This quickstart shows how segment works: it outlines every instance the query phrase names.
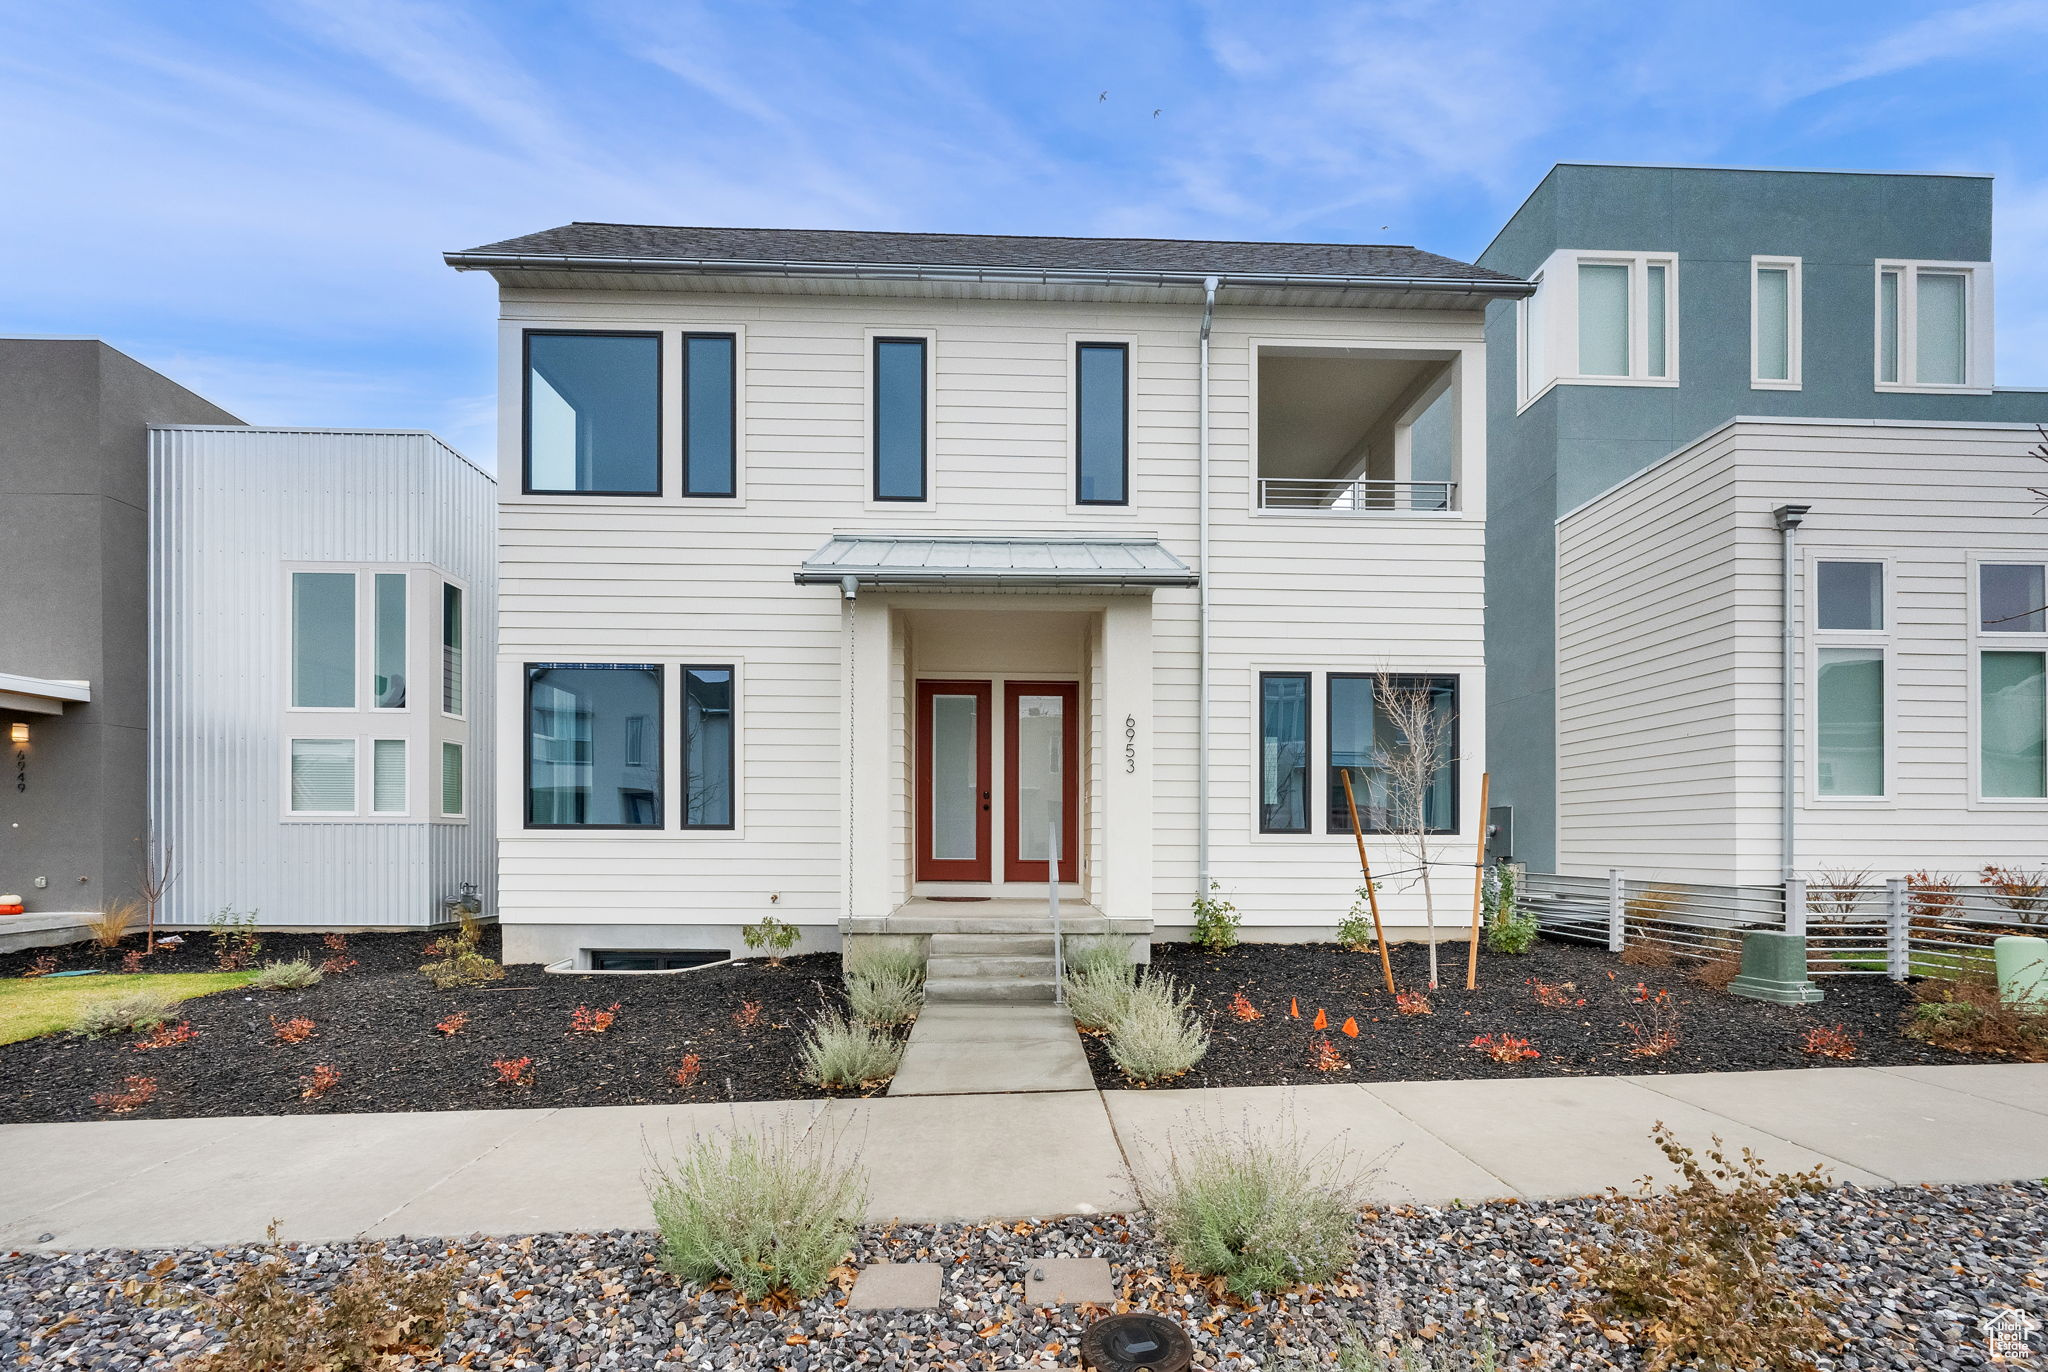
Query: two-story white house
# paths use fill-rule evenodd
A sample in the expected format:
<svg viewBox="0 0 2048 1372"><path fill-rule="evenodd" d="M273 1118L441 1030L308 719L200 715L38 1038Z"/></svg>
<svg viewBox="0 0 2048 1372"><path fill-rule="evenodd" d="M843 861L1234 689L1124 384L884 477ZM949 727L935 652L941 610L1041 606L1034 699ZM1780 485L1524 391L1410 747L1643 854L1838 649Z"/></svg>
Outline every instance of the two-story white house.
<svg viewBox="0 0 2048 1372"><path fill-rule="evenodd" d="M668 965L739 946L738 929L770 914L801 927L806 948L834 947L840 929L963 928L1045 910L1055 849L1063 914L1172 937L1211 881L1242 911L1247 938L1326 937L1351 905L1360 870L1339 772L1350 768L1377 866L1404 866L1383 825L1374 674L1426 681L1442 714L1464 724L1430 805L1430 826L1458 860L1434 884L1447 933L1468 920L1483 757L1484 307L1530 291L1522 280L1406 247L682 228L579 223L448 255L455 268L490 271L501 287L500 909L508 958L624 968ZM1419 935L1420 890L1396 877L1382 904L1400 935Z"/></svg>

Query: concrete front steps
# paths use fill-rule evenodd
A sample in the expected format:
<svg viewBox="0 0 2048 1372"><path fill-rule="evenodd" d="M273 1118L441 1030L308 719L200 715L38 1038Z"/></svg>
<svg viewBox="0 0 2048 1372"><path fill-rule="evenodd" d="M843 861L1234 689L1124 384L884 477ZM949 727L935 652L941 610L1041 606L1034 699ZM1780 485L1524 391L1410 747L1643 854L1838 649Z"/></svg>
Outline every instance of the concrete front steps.
<svg viewBox="0 0 2048 1372"><path fill-rule="evenodd" d="M928 1002L1051 1003L1055 997L1053 938L1049 925L1041 932L938 932L928 937L925 991Z"/></svg>
<svg viewBox="0 0 2048 1372"><path fill-rule="evenodd" d="M965 902L912 899L885 915L844 919L839 923L843 940L849 947L863 937L914 938L922 943L927 959L926 998L933 1003L1048 1004L1055 1000L1053 928L1045 900L999 898L985 901ZM1067 938L1118 935L1130 940L1134 960L1148 961L1151 919L1112 918L1078 898L1062 905L1060 929Z"/></svg>

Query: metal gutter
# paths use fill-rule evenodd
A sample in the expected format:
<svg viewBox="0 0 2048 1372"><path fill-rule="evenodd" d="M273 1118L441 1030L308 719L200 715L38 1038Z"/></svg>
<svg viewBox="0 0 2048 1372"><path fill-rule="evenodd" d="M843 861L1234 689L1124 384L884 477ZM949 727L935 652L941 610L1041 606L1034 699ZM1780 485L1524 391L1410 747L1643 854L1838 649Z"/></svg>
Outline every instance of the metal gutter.
<svg viewBox="0 0 2048 1372"><path fill-rule="evenodd" d="M984 571L953 569L925 572L915 568L865 568L852 571L827 567L814 570L798 569L794 574L795 585L838 585L850 600L856 587L969 587L1007 589L1026 587L1108 588L1189 588L1201 585L1199 575L1192 571L1088 571L1077 569L1007 569Z"/></svg>
<svg viewBox="0 0 2048 1372"><path fill-rule="evenodd" d="M1797 878L1796 850L1797 822L1798 760L1796 748L1796 673L1798 642L1796 611L1796 533L1811 506L1802 504L1786 504L1773 510L1774 525L1781 534L1781 626L1782 630L1781 655L1781 838L1782 876L1789 883Z"/></svg>
<svg viewBox="0 0 2048 1372"><path fill-rule="evenodd" d="M1195 898L1198 902L1209 895L1211 880L1209 829L1210 814L1209 797L1210 652L1209 645L1210 504L1210 353L1213 312L1221 278L1212 275L1203 282L1204 305L1199 334L1198 405L1198 629L1197 790L1198 883Z"/></svg>

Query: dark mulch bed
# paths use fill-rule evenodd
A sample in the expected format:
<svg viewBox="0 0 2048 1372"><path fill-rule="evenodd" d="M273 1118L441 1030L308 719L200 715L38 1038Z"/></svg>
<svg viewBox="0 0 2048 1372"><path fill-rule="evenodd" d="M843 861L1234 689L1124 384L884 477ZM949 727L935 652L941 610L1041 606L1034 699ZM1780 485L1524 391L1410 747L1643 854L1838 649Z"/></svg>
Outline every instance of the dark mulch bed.
<svg viewBox="0 0 2048 1372"><path fill-rule="evenodd" d="M1351 953L1335 945L1246 944L1215 956L1181 943L1154 945L1152 967L1193 992L1193 1009L1209 1026L1213 1046L1193 1072L1160 1086L1186 1088L1380 1081L1759 1070L1839 1065L1802 1052L1803 1035L1811 1026L1840 1024L1859 1041L1853 1065L1947 1064L1985 1060L1921 1044L1900 1032L1912 1000L1910 989L1876 977L1827 977L1822 1004L1792 1008L1736 997L1689 980L1681 969L1628 966L1601 948L1544 939L1528 954L1512 957L1481 954L1478 991L1463 991L1466 949L1444 945L1439 952L1443 989L1430 994L1431 1015L1401 1016L1386 991L1377 953ZM1649 1006L1632 1003L1638 984L1669 993L1679 1044L1657 1057L1632 1055L1631 1021L1650 1031ZM1512 1065L1499 1063L1469 1045L1487 1033L1527 1039L1541 1057ZM1404 990L1427 985L1427 949L1403 944L1391 950L1396 986ZM1098 1085L1107 1090L1129 1086L1097 1038L1085 1040ZM1573 1005L1553 1009L1537 1002L1531 980L1570 986ZM1314 1045L1325 1036L1349 1065L1326 1073L1309 1066ZM1236 993L1242 993L1262 1017L1243 1022L1231 1011ZM1339 1032L1347 1016L1356 1019L1357 1038ZM1311 1028L1318 1008L1327 1014L1327 1030ZM1289 1017L1290 1001L1299 1001L1300 1019Z"/></svg>
<svg viewBox="0 0 2048 1372"><path fill-rule="evenodd" d="M802 1025L824 1005L838 1006L839 959L830 954L788 959L780 969L752 961L670 975L549 975L533 964L509 967L506 981L487 987L439 991L418 972L430 934L353 934L343 955L359 964L304 991L230 991L185 1002L180 1009L198 1037L177 1047L139 1053L129 1035L91 1040L63 1033L0 1047L0 1123L107 1118L91 1099L134 1073L155 1077L160 1094L131 1118L683 1103L816 1097L824 1093L798 1079L795 1052ZM87 946L0 955L0 977L18 976L46 952L55 952L60 969L97 966L118 971L120 956L102 957ZM211 938L188 930L183 947L149 957L145 971L210 971L215 965ZM316 965L335 954L315 935L265 935L261 961L305 958ZM602 1010L618 1003L617 1018L605 1034L571 1033L570 1020L578 1005ZM493 1061L531 1057L534 1084L527 1089L499 1087ZM318 1064L338 1068L341 1083L321 1099L302 1100L304 1081ZM316 1036L296 1046L276 1041L272 1021L313 1019ZM698 1054L702 1072L691 1088L678 1087L672 1076L688 1053ZM470 1017L459 1033L441 1034L433 1026L458 1011ZM757 1024L741 1029L733 1018L749 1000L760 1006ZM487 932L482 951L497 955L495 929Z"/></svg>

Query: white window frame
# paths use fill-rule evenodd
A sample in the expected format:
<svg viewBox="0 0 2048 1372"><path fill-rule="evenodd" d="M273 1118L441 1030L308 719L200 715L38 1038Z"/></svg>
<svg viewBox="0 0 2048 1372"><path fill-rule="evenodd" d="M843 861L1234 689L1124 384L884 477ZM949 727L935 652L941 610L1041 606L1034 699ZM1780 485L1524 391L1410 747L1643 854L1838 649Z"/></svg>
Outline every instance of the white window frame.
<svg viewBox="0 0 2048 1372"><path fill-rule="evenodd" d="M2048 652L2048 632L1985 631L1981 624L1981 568L1987 565L2048 566L2048 558L2031 558L1995 553L1969 556L1967 598L1969 634L1967 701L1970 809L1991 812L2048 811L2048 798L2008 797L1986 797L1982 791L1982 654L1987 651Z"/></svg>
<svg viewBox="0 0 2048 1372"><path fill-rule="evenodd" d="M1531 278L1538 283L1538 292L1517 302L1518 376L1521 381L1518 414L1556 385L1675 387L1680 384L1680 313L1679 256L1675 251L1558 249ZM1579 372L1579 323L1578 268L1582 265L1611 265L1629 267L1629 374L1613 376L1587 375ZM1665 375L1649 376L1648 268L1653 265L1665 267ZM1560 365L1566 359L1573 364L1568 371Z"/></svg>
<svg viewBox="0 0 2048 1372"><path fill-rule="evenodd" d="M1757 255L1751 258L1750 291L1751 389L1800 391L1803 385L1803 259L1798 257ZM1765 378L1760 372L1761 320L1758 284L1763 270L1784 270L1787 274L1787 378Z"/></svg>
<svg viewBox="0 0 2048 1372"><path fill-rule="evenodd" d="M408 817L412 811L412 793L413 771L411 764L411 740L408 736L368 736L367 743L366 765L361 770L367 785L367 814L384 819ZM400 745L403 771L402 793L403 799L400 807L394 810L377 808L375 791L376 779L376 752L378 744L394 742Z"/></svg>
<svg viewBox="0 0 2048 1372"><path fill-rule="evenodd" d="M1902 259L1878 259L1873 268L1873 386L1879 392L1958 394L1990 394L1993 388L1994 352L1992 269L1991 263ZM1917 381L1917 276L1923 270L1940 274L1961 274L1965 280L1964 298L1966 314L1964 383L1924 383ZM1898 381L1883 380L1885 337L1883 314L1883 276L1890 271L1900 273L1898 313Z"/></svg>
<svg viewBox="0 0 2048 1372"><path fill-rule="evenodd" d="M470 777L468 771L469 756L466 739L437 739L434 776L433 818L437 821L454 822L466 822L469 816L468 803L471 793ZM458 749L462 806L457 812L445 810L445 752L450 746Z"/></svg>
<svg viewBox="0 0 2048 1372"><path fill-rule="evenodd" d="M1896 798L1898 684L1895 675L1898 659L1894 638L1897 615L1896 571L1891 554L1875 549L1828 547L1808 549L1802 568L1806 593L1803 617L1807 643L1804 659L1806 690L1803 763L1807 804L1819 808L1867 809L1894 807ZM1877 650L1883 664L1883 695L1881 725L1884 752L1881 794L1869 796L1826 795L1820 790L1820 733L1818 681L1822 650L1837 648ZM1882 630L1822 630L1819 626L1819 564L1825 562L1875 563L1881 566L1882 587L1880 603Z"/></svg>
<svg viewBox="0 0 2048 1372"><path fill-rule="evenodd" d="M472 590L467 582L448 573L436 570L431 613L432 633L429 641L432 646L434 709L441 719L460 721L468 720L478 657L472 650L475 608ZM444 586L454 586L460 593L463 622L461 627L459 648L462 658L461 711L452 713L446 709L445 612ZM408 687L408 703L414 698Z"/></svg>
<svg viewBox="0 0 2048 1372"><path fill-rule="evenodd" d="M291 732L286 735L281 753L283 811L288 820L318 822L358 821L371 818L388 819L388 815L369 816L365 807L365 736L356 734ZM292 808L292 762L294 745L299 742L346 742L353 746L352 808L345 811L300 811Z"/></svg>

